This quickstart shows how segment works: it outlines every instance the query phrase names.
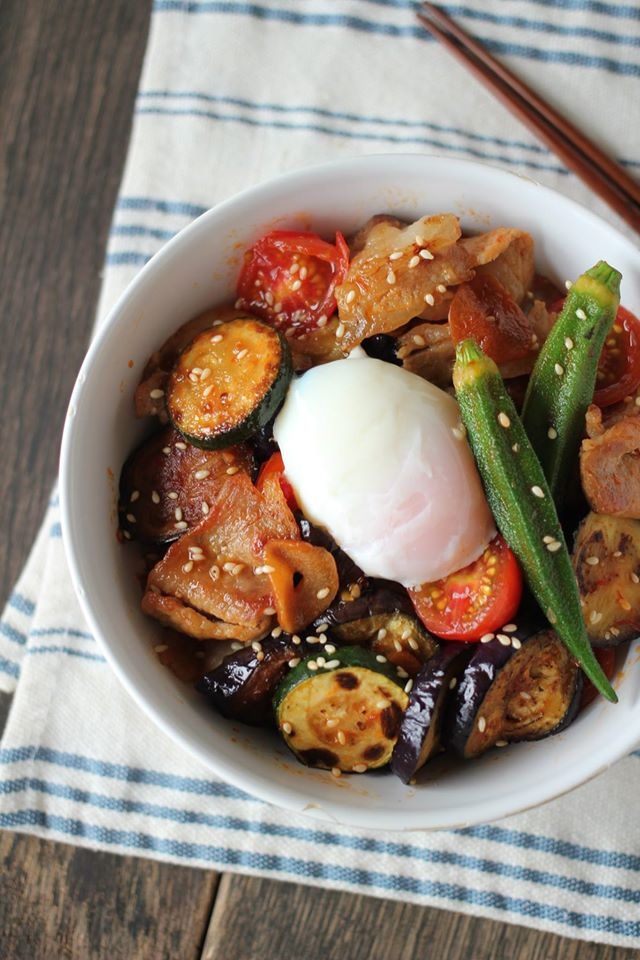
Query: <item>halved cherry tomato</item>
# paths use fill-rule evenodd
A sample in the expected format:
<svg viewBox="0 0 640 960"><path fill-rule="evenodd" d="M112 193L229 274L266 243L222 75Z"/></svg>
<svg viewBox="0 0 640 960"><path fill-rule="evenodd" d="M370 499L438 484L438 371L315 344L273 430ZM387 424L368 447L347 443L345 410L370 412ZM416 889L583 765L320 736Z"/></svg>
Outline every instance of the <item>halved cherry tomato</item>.
<svg viewBox="0 0 640 960"><path fill-rule="evenodd" d="M265 235L246 252L238 283L238 306L273 324L280 329L303 333L323 326L336 309L334 290L345 278L349 262L349 250L342 234L337 233L334 246L313 233L277 230Z"/></svg>
<svg viewBox="0 0 640 960"><path fill-rule="evenodd" d="M616 660L616 649L612 647L594 648L594 653L598 662L609 680L611 680L615 672ZM598 694L596 689L592 683L585 678L580 703L579 709L582 710L594 700Z"/></svg>
<svg viewBox="0 0 640 960"><path fill-rule="evenodd" d="M490 275L477 275L473 280L458 287L450 304L448 317L451 336L455 343L470 337L475 339L484 352L498 364L521 359L531 353L536 348L536 340L530 324L523 311L500 282Z"/></svg>
<svg viewBox="0 0 640 960"><path fill-rule="evenodd" d="M420 589L410 589L409 594L417 614L427 629L437 636L448 639L466 641L476 641L486 634L498 630L512 619L519 607L523 588L523 579L518 560L499 533L487 546L480 557L469 565L439 581L423 584Z"/></svg>
<svg viewBox="0 0 640 960"><path fill-rule="evenodd" d="M261 465L256 480L256 486L258 490L262 492L266 477L274 475L277 476L284 496L288 505L292 512L297 510L298 506L293 488L287 480L284 474L284 463L280 452L276 451Z"/></svg>
<svg viewBox="0 0 640 960"><path fill-rule="evenodd" d="M619 306L615 322L608 336L599 361L596 384L593 401L598 407L603 408L622 401L626 397L634 394L640 386L640 320L625 307ZM559 313L563 307L564 298L550 306L550 312Z"/></svg>

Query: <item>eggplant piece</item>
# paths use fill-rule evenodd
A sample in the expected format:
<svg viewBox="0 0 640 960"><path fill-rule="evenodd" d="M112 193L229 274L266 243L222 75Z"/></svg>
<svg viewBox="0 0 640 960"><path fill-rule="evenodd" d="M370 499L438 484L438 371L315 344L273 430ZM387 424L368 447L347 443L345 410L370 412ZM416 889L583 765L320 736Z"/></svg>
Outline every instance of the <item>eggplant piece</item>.
<svg viewBox="0 0 640 960"><path fill-rule="evenodd" d="M375 335L365 339L361 345L369 357L393 364L401 366L402 362L397 353L398 342L394 336L385 333Z"/></svg>
<svg viewBox="0 0 640 960"><path fill-rule="evenodd" d="M290 634L283 633L276 638L270 636L261 641L246 646L226 656L217 667L203 675L195 685L197 691L205 695L214 708L225 717L253 726L274 726L272 700L276 689L287 674L301 659L318 651L318 646L296 637L295 641Z"/></svg>
<svg viewBox="0 0 640 960"><path fill-rule="evenodd" d="M228 479L228 472L242 470L250 474L253 468L253 460L249 448L244 445L237 445L222 451L207 451L186 443L181 435L170 426L166 426L145 439L127 459L121 471L118 504L120 529L126 540L138 540L154 546L168 545L202 520L208 507L215 499L223 481Z"/></svg>
<svg viewBox="0 0 640 960"><path fill-rule="evenodd" d="M590 512L579 526L573 547L572 560L581 597L583 613L589 639L594 646L616 646L638 636L640 632L640 521Z"/></svg>
<svg viewBox="0 0 640 960"><path fill-rule="evenodd" d="M404 783L408 783L419 769L432 757L444 749L442 735L445 711L451 689L455 687L468 662L473 650L471 645L464 643L445 643L424 665L414 679L409 694L409 702L400 727L400 732L392 753L390 764L392 770Z"/></svg>
<svg viewBox="0 0 640 960"><path fill-rule="evenodd" d="M508 742L537 740L559 732L570 724L578 713L583 683L583 674L556 633L545 628L522 640L520 632L498 635L494 640L478 646L470 660L452 699L450 709L448 740L453 749L465 759L476 757L494 745Z"/></svg>

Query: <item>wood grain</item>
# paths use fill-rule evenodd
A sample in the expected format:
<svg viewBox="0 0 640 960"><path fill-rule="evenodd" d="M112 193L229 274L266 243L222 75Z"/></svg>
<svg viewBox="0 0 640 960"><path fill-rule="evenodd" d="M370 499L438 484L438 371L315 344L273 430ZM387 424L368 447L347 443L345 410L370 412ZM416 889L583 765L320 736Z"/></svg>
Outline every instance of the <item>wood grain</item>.
<svg viewBox="0 0 640 960"><path fill-rule="evenodd" d="M403 903L239 876L223 875L202 954L203 960L277 960L415 960L420 957L447 960L630 960L638 955L635 951L576 941L526 928Z"/></svg>
<svg viewBox="0 0 640 960"><path fill-rule="evenodd" d="M0 833L0 907L1 955L12 960L89 960L94 957L115 960L197 960L201 954L202 933L206 926L218 879L214 873L54 844L34 837L24 838Z"/></svg>

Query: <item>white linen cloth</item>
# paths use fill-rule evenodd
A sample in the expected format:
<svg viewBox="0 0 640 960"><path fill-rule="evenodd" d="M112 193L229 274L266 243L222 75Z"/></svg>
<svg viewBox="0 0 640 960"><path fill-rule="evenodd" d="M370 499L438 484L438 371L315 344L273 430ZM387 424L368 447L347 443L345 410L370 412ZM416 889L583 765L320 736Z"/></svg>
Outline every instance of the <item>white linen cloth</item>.
<svg viewBox="0 0 640 960"><path fill-rule="evenodd" d="M541 808L488 826L431 833L377 833L326 825L274 809L217 780L156 729L120 686L83 621L66 572L55 493L30 558L8 603L0 627L0 687L15 695L0 747L0 826L72 843L222 870L233 870L452 909L604 943L640 948L640 825L636 814L640 785L640 753L634 753L594 781ZM507 169L521 171L582 201L619 226L616 218L419 27L409 0L188 0L156 0L128 158L111 230L98 318L102 318L141 265L170 237L202 211L247 186L303 165L364 153L417 152L479 158ZM469 0L447 9L522 76L636 173L640 165L640 11L635 4L563 0Z"/></svg>

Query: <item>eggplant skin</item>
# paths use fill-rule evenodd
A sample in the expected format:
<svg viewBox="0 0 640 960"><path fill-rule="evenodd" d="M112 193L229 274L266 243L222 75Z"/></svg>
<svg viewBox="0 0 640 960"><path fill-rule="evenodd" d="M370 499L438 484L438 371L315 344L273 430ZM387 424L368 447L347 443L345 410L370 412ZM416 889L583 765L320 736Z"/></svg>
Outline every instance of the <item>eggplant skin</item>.
<svg viewBox="0 0 640 960"><path fill-rule="evenodd" d="M391 771L405 783L409 783L413 776L426 762L443 749L441 733L444 721L444 715L451 689L457 685L458 679L464 670L473 651L473 646L463 643L448 643L443 645L424 665L414 679L409 696L409 702L400 727L400 732L392 753L390 764Z"/></svg>
<svg viewBox="0 0 640 960"><path fill-rule="evenodd" d="M277 638L269 637L253 645L248 645L226 656L217 667L200 678L196 684L196 690L204 695L215 709L223 716L252 726L273 726L272 698L278 686L294 664L301 658L308 656L318 649L303 640L295 644L290 634L282 634Z"/></svg>
<svg viewBox="0 0 640 960"><path fill-rule="evenodd" d="M448 742L459 755L466 759L477 757L496 744L543 739L566 728L578 714L583 684L583 674L556 633L546 628L522 640L513 633L508 646L495 639L478 647L471 658L451 702L449 719Z"/></svg>

